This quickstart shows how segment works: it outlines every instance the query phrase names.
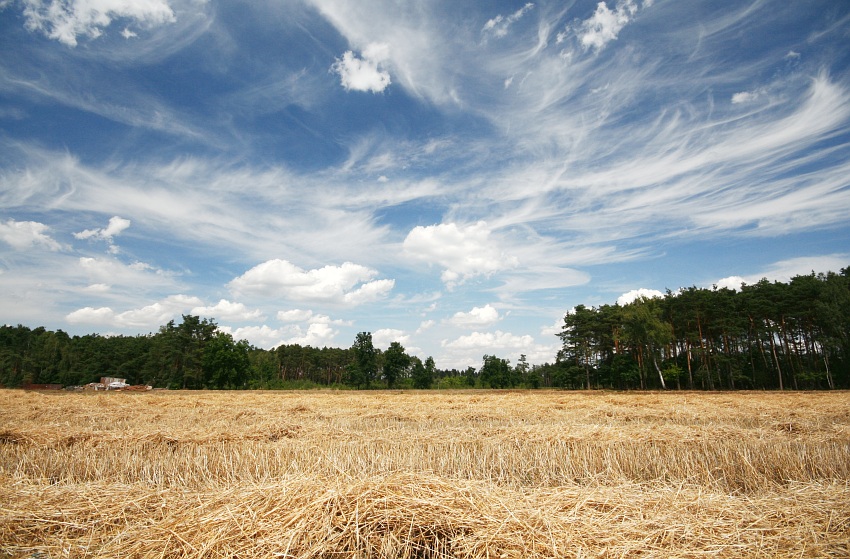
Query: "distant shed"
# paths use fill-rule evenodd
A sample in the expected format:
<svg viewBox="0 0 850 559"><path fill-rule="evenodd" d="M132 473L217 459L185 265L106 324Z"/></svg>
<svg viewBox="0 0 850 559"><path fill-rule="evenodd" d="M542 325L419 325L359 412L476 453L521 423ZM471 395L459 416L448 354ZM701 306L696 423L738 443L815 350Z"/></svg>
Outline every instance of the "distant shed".
<svg viewBox="0 0 850 559"><path fill-rule="evenodd" d="M114 383L118 383L126 385L126 378L108 377L101 377L100 383L107 387Z"/></svg>

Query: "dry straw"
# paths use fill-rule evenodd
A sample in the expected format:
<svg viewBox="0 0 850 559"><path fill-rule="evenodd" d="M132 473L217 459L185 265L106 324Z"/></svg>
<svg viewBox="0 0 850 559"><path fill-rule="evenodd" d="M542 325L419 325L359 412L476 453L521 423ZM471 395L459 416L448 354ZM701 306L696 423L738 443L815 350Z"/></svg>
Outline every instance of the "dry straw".
<svg viewBox="0 0 850 559"><path fill-rule="evenodd" d="M398 393L394 392L55 394L0 391L0 552L12 557L359 557L846 557L850 555L850 403L847 393L795 394L638 394L535 392Z"/></svg>

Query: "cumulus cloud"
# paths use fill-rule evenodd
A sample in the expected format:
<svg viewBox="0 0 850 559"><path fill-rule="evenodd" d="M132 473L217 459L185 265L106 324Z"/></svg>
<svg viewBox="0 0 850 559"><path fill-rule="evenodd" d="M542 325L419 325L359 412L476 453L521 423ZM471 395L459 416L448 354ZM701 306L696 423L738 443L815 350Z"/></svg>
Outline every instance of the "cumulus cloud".
<svg viewBox="0 0 850 559"><path fill-rule="evenodd" d="M591 17L580 23L574 28L569 28L557 36L557 43L563 42L570 34L574 33L585 50L594 49L599 52L608 43L617 39L619 33L634 17L638 10L638 4L632 0L621 0L612 11L604 1L598 3L595 11ZM651 2L644 2L645 7L651 4Z"/></svg>
<svg viewBox="0 0 850 559"><path fill-rule="evenodd" d="M265 319L260 309L250 310L243 304L222 299L213 306L200 306L192 308L189 314L208 317L223 321L236 321L259 320Z"/></svg>
<svg viewBox="0 0 850 559"><path fill-rule="evenodd" d="M85 239L96 238L110 240L115 236L121 233L131 225L131 221L114 215L110 220L106 228L102 228L86 230L74 234L75 238L80 239Z"/></svg>
<svg viewBox="0 0 850 559"><path fill-rule="evenodd" d="M320 269L304 270L285 260L273 259L260 264L231 281L228 286L234 293L252 295L263 297L279 297L297 301L316 301L350 305L352 306L374 301L385 297L394 286L394 280L385 279L373 280L378 272L367 267L347 262L339 266L326 266Z"/></svg>
<svg viewBox="0 0 850 559"><path fill-rule="evenodd" d="M166 0L99 0L95 2L87 0L23 0L25 25L28 30L37 31L70 47L75 47L79 36L87 36L94 39L102 35L104 30L116 19L128 19L145 26L155 26L176 21L174 12ZM125 37L136 35L126 27L123 33Z"/></svg>
<svg viewBox="0 0 850 559"><path fill-rule="evenodd" d="M524 354L531 363L541 363L545 361L551 361L561 345L556 341L544 344L537 343L531 335L518 335L497 330L496 332L474 332L468 335L461 336L453 340L442 340L441 345L445 353L440 359L441 367L448 367L463 368L469 366L480 366L482 355L489 354L505 357L515 362Z"/></svg>
<svg viewBox="0 0 850 559"><path fill-rule="evenodd" d="M498 330L494 333L490 332L474 332L468 335L461 336L453 341L444 340L441 344L444 348L469 350L472 349L479 350L502 349L518 349L534 346L534 340L532 336L528 335L518 336L508 332L503 332Z"/></svg>
<svg viewBox="0 0 850 559"><path fill-rule="evenodd" d="M760 272L743 276L734 275L723 278L713 283L719 288L727 287L738 291L743 283L753 285L763 279L788 283L792 277L813 273L824 273L828 271L836 272L843 268L847 267L847 263L850 259L850 253L838 253L834 254L798 257L775 262Z"/></svg>
<svg viewBox="0 0 850 559"><path fill-rule="evenodd" d="M60 244L47 234L50 228L46 225L38 222L30 221L18 221L10 219L5 222L0 222L0 238L9 245L18 250L25 250L35 246L40 246L55 251L61 248Z"/></svg>
<svg viewBox="0 0 850 559"><path fill-rule="evenodd" d="M657 290L642 288L634 290L631 290L623 294L617 299L617 303L622 306L630 304L639 298L663 298L665 294Z"/></svg>
<svg viewBox="0 0 850 559"><path fill-rule="evenodd" d="M458 327L471 328L485 327L493 324L499 321L500 317L498 311L489 304L482 307L473 307L471 311L467 312L458 311L447 321L451 324Z"/></svg>
<svg viewBox="0 0 850 559"><path fill-rule="evenodd" d="M365 283L356 290L346 293L343 298L345 303L354 306L376 301L380 300L386 297L393 288L395 282L391 279L381 279L372 281Z"/></svg>
<svg viewBox="0 0 850 559"><path fill-rule="evenodd" d="M557 319L553 324L544 326L540 330L541 335L548 337L552 336L556 336L562 332L564 327L564 317L562 316Z"/></svg>
<svg viewBox="0 0 850 559"><path fill-rule="evenodd" d="M246 340L253 346L265 349L271 349L279 345L286 343L284 339L291 336L293 332L290 327L278 328L273 328L267 325L254 326L254 325L236 328L224 325L219 327L220 330L231 335L235 340Z"/></svg>
<svg viewBox="0 0 850 559"><path fill-rule="evenodd" d="M413 258L444 267L441 278L447 287L451 288L473 277L480 275L488 275L497 271L516 267L519 263L517 258L506 254L497 246L495 239L491 239L491 230L483 220L468 226L459 226L455 223L451 223L428 226L416 226L406 237L403 244L404 251Z"/></svg>
<svg viewBox="0 0 850 559"><path fill-rule="evenodd" d="M530 10L535 6L530 2L515 12L507 16L498 15L486 22L482 29L482 33L486 35L491 35L498 38L507 35L509 27L521 18Z"/></svg>
<svg viewBox="0 0 850 559"><path fill-rule="evenodd" d="M410 341L410 336L406 334L403 330L395 329L379 329L372 332L373 345L377 348L382 349L389 347L392 342L399 342L405 347L409 345Z"/></svg>
<svg viewBox="0 0 850 559"><path fill-rule="evenodd" d="M118 253L118 247L114 244L113 237L119 235L131 225L131 220L116 216L112 216L106 228L89 229L74 234L75 238L83 240L88 239L103 240L107 242L109 246L109 252L114 253Z"/></svg>
<svg viewBox="0 0 850 559"><path fill-rule="evenodd" d="M338 331L326 323L316 322L303 329L299 326L290 325L279 328L273 328L267 325L255 326L248 326L237 328L221 327L221 330L231 334L236 339L245 339L254 346L269 349L282 345L288 345L297 344L303 346L324 347L332 344Z"/></svg>
<svg viewBox="0 0 850 559"><path fill-rule="evenodd" d="M173 295L147 306L118 313L110 307L85 307L69 313L64 319L71 324L86 324L106 326L121 328L142 328L153 329L171 320L188 309L202 305L202 301L196 297L181 295Z"/></svg>
<svg viewBox="0 0 850 559"><path fill-rule="evenodd" d="M381 92L389 86L391 82L389 73L379 67L389 58L389 45L382 43L370 43L362 53L362 58L358 58L352 51L346 51L341 59L337 59L330 69L340 76L341 84L346 90Z"/></svg>
<svg viewBox="0 0 850 559"><path fill-rule="evenodd" d="M732 95L731 100L732 104L743 104L750 103L757 100L768 93L765 88L758 88L752 91L744 91L738 92Z"/></svg>
<svg viewBox="0 0 850 559"><path fill-rule="evenodd" d="M734 290L739 290L742 284L746 282L744 278L740 276L728 276L730 277L723 278L719 280L715 283L715 286L720 289L726 288Z"/></svg>
<svg viewBox="0 0 850 559"><path fill-rule="evenodd" d="M335 329L328 323L320 322L315 322L308 325L306 332L302 333L300 328L298 328L299 334L287 340L286 343L293 344L298 344L304 346L323 347L331 344L339 331Z"/></svg>
<svg viewBox="0 0 850 559"><path fill-rule="evenodd" d="M304 322L313 317L313 311L309 310L291 309L292 310L278 311L277 315L277 319L282 322Z"/></svg>

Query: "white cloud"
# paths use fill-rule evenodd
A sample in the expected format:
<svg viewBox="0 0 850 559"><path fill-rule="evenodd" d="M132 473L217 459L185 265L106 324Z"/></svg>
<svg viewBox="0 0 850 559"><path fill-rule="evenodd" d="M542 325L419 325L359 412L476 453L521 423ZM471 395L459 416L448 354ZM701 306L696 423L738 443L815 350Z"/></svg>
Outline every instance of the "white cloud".
<svg viewBox="0 0 850 559"><path fill-rule="evenodd" d="M850 260L850 253L838 253L834 254L798 257L775 262L760 272L743 276L735 275L723 278L713 283L719 288L726 287L739 291L742 283L753 285L764 279L788 283L792 277L816 273L837 272L841 269L847 267Z"/></svg>
<svg viewBox="0 0 850 559"><path fill-rule="evenodd" d="M530 363L552 362L561 344L555 340L550 343L541 344L536 342L531 335L516 335L512 333L497 330L493 333L474 332L468 335L461 336L453 340L442 340L441 346L445 353L439 357L440 366L448 368L452 367L461 369L470 366L480 367L482 355L488 354L510 359L514 364L524 353Z"/></svg>
<svg viewBox="0 0 850 559"><path fill-rule="evenodd" d="M491 230L483 220L468 226L459 226L455 223L448 223L429 226L416 226L406 237L403 244L404 251L412 258L439 265L444 268L440 278L451 288L473 277L516 267L519 263L518 258L505 254L497 245L497 241L491 237Z"/></svg>
<svg viewBox="0 0 850 559"><path fill-rule="evenodd" d="M110 285L102 283L89 284L85 289L90 292L97 293L106 293L110 291L111 287Z"/></svg>
<svg viewBox="0 0 850 559"><path fill-rule="evenodd" d="M142 262L135 262L128 265L112 257L99 258L87 257L80 257L77 262L77 267L86 277L90 283L98 283L111 286L120 285L132 288L144 288L170 286L173 284L173 273L152 266Z"/></svg>
<svg viewBox="0 0 850 559"><path fill-rule="evenodd" d="M105 240L108 244L108 251L113 254L117 254L119 251L118 247L114 244L113 237L119 235L131 225L131 220L117 216L113 216L109 221L107 227L103 228L85 230L81 232L74 233L74 237L81 240L90 239Z"/></svg>
<svg viewBox="0 0 850 559"><path fill-rule="evenodd" d="M72 324L88 324L124 328L155 329L171 320L188 309L202 304L201 300L196 297L181 295L173 295L149 305L139 308L117 313L110 307L85 307L72 312L65 316L66 321Z"/></svg>
<svg viewBox="0 0 850 559"><path fill-rule="evenodd" d="M111 308L107 307L94 308L92 307L85 307L69 313L65 319L72 324L85 324L108 325L112 324L115 314Z"/></svg>
<svg viewBox="0 0 850 559"><path fill-rule="evenodd" d="M250 310L243 304L222 299L213 306L199 306L192 309L189 314L212 318L218 321L237 321L260 320L264 319L262 312L258 309Z"/></svg>
<svg viewBox="0 0 850 559"><path fill-rule="evenodd" d="M403 331L398 329L379 329L372 332L373 345L377 348L382 350L388 348L392 342L398 342L407 347L410 342L410 336Z"/></svg>
<svg viewBox="0 0 850 559"><path fill-rule="evenodd" d="M235 329L226 325L220 326L220 330L231 335L237 340L246 340L253 346L265 349L270 349L286 343L285 338L289 337L293 335L293 328L287 327L276 329L272 328L268 325L239 327Z"/></svg>
<svg viewBox="0 0 850 559"><path fill-rule="evenodd" d="M5 222L0 222L0 239L18 250L25 250L34 246L41 246L53 251L60 250L61 245L46 233L50 228L46 225L38 222L30 221L18 221L10 219Z"/></svg>
<svg viewBox="0 0 850 559"><path fill-rule="evenodd" d="M640 288L635 290L631 290L621 295L617 300L617 304L622 306L630 304L639 298L663 298L665 294L657 290L644 288Z"/></svg>
<svg viewBox="0 0 850 559"><path fill-rule="evenodd" d="M286 341L290 344L298 344L304 346L322 347L332 345L335 337L338 333L338 330L332 328L330 324L321 322L316 322L309 325L306 332L298 335Z"/></svg>
<svg viewBox="0 0 850 559"><path fill-rule="evenodd" d="M306 271L285 260L275 259L261 263L230 282L228 286L234 293L252 295L269 298L281 297L295 301L317 301L340 304L357 305L377 300L386 296L394 285L394 280L372 280L378 272L367 267L347 262L340 266L330 266Z"/></svg>
<svg viewBox="0 0 850 559"><path fill-rule="evenodd" d="M245 339L254 346L269 349L282 345L288 345L297 344L303 346L324 347L333 345L334 339L339 332L326 323L314 323L309 325L305 331L299 326L289 326L275 329L267 325L255 326L247 326L234 329L227 327L221 327L223 331L230 333L236 339Z"/></svg>
<svg viewBox="0 0 850 559"><path fill-rule="evenodd" d="M50 38L55 39L71 47L76 46L78 36L87 36L93 39L101 36L105 28L109 26L114 19L130 19L145 26L155 26L176 21L175 15L167 0L23 0L25 24L30 31L40 31Z"/></svg>
<svg viewBox="0 0 850 559"><path fill-rule="evenodd" d="M564 317L560 316L553 324L542 327L540 330L541 335L546 337L555 336L559 334L563 331L564 323Z"/></svg>
<svg viewBox="0 0 850 559"><path fill-rule="evenodd" d="M486 22L482 29L482 33L499 38L507 35L509 27L534 7L534 4L529 2L515 12L507 16L498 15Z"/></svg>
<svg viewBox="0 0 850 559"><path fill-rule="evenodd" d="M757 98L757 94L753 92L748 92L744 91L733 94L731 101L734 104L741 104L751 102Z"/></svg>
<svg viewBox="0 0 850 559"><path fill-rule="evenodd" d="M503 332L498 330L494 333L490 332L474 332L468 335L461 336L453 341L443 340L441 345L446 348L468 350L519 349L531 347L535 344L532 336L528 335L518 336L508 332Z"/></svg>
<svg viewBox="0 0 850 559"><path fill-rule="evenodd" d="M222 326L221 329L231 334L237 339L247 339L253 346L269 349L282 345L298 344L304 346L309 345L315 347L335 346L335 338L340 332L333 326L345 326L351 324L344 320L335 320L325 315L318 315L308 310L295 309L290 311L280 311L277 316L279 320L290 323L278 328L274 328L266 324L255 326L246 326L234 329L228 326ZM307 325L297 325L293 322L305 322Z"/></svg>
<svg viewBox="0 0 850 559"><path fill-rule="evenodd" d="M465 328L472 328L485 327L494 324L501 319L497 310L489 304L482 307L473 307L471 311L467 312L457 312L447 321L452 325Z"/></svg>
<svg viewBox="0 0 850 559"><path fill-rule="evenodd" d="M395 281L391 279L381 279L372 281L365 283L354 291L345 293L343 299L346 304L355 305L359 305L377 301L385 298L394 287Z"/></svg>
<svg viewBox="0 0 850 559"><path fill-rule="evenodd" d="M718 280L715 284L718 289L726 288L738 291L740 289L742 284L746 282L744 278L740 276L730 276L728 277Z"/></svg>
<svg viewBox="0 0 850 559"><path fill-rule="evenodd" d="M346 51L341 59L337 59L331 69L340 76L341 84L346 90L381 92L391 84L390 74L378 67L389 58L389 45L382 43L371 43L362 52L363 58L359 58L351 51Z"/></svg>
<svg viewBox="0 0 850 559"><path fill-rule="evenodd" d="M292 309L285 311L278 311L277 315L277 319L282 322L304 322L313 317L313 311L309 310Z"/></svg>
<svg viewBox="0 0 850 559"><path fill-rule="evenodd" d="M595 11L591 17L580 23L576 29L569 28L557 36L557 42L561 44L573 31L578 38L579 42L585 50L592 49L599 51L608 43L617 39L619 32L628 24L638 11L638 7L634 0L621 0L614 10L610 9L604 1L598 3ZM644 2L645 7L651 4L651 2Z"/></svg>

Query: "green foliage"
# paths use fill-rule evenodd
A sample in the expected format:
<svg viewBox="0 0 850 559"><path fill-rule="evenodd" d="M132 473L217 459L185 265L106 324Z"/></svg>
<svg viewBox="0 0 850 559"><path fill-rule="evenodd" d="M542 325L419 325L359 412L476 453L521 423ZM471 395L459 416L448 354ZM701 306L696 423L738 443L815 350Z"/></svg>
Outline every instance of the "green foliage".
<svg viewBox="0 0 850 559"><path fill-rule="evenodd" d="M203 366L205 385L219 389L231 389L242 388L246 385L248 371L250 366L249 349L246 341L235 342L230 334L217 331L206 344L203 355Z"/></svg>
<svg viewBox="0 0 850 559"><path fill-rule="evenodd" d="M483 386L491 388L511 388L518 385L520 379L517 377L516 372L510 365L509 360L500 358L494 355L485 355L483 358L483 364L479 374L480 379Z"/></svg>
<svg viewBox="0 0 850 559"><path fill-rule="evenodd" d="M605 305L590 309L580 305L566 315L561 334L562 346L552 384L572 388L601 386L621 389L650 388L736 389L741 388L772 389L837 388L850 386L850 271L849 267L840 273L812 274L794 277L788 283L761 281L753 285L743 285L741 290L690 287L675 293L669 291L663 298L637 300L625 306Z"/></svg>
<svg viewBox="0 0 850 559"><path fill-rule="evenodd" d="M394 341L383 355L384 364L383 365L383 376L387 384L387 388L394 388L398 380L406 374L411 362L411 358L406 354L405 349L399 342Z"/></svg>
<svg viewBox="0 0 850 559"><path fill-rule="evenodd" d="M372 341L372 336L370 332L361 332L357 334L354 344L350 347L354 358L347 368L347 372L346 383L358 389L369 389L376 376L378 367L377 353Z"/></svg>
<svg viewBox="0 0 850 559"><path fill-rule="evenodd" d="M417 358L414 358L412 372L413 388L418 389L430 389L434 381L436 367L433 358L429 356L424 363Z"/></svg>

